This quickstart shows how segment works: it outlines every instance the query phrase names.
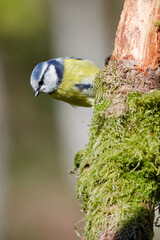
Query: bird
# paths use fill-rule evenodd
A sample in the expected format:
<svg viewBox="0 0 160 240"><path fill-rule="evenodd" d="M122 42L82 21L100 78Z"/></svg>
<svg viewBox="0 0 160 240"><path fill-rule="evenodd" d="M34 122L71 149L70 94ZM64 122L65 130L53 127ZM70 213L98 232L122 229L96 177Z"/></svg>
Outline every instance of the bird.
<svg viewBox="0 0 160 240"><path fill-rule="evenodd" d="M89 60L85 60L81 58L71 57L60 57L41 62L33 69L31 74L30 83L34 91L34 96L37 97L41 93L46 93L50 95L54 99L66 102L73 106L92 107L94 103L94 81L97 75L100 71L100 68Z"/></svg>

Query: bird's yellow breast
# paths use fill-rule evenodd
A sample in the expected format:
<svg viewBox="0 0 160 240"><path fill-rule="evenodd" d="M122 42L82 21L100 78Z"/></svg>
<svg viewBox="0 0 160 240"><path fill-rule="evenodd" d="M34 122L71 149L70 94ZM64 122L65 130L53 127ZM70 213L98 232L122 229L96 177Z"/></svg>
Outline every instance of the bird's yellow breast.
<svg viewBox="0 0 160 240"><path fill-rule="evenodd" d="M76 84L93 84L94 81L97 74L100 70L100 68L95 65L91 62L86 60L82 60L76 59L68 58L64 60L64 72L62 82L59 86L56 92L52 93L51 96L56 99L70 103L72 105L77 105L81 106L90 107L92 104L93 100L90 96L86 95L76 87Z"/></svg>

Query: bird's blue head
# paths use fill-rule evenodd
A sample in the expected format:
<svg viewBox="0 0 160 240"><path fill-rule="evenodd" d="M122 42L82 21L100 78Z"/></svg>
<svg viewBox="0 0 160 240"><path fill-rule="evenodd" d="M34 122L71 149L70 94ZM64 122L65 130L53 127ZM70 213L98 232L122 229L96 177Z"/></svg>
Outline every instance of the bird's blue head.
<svg viewBox="0 0 160 240"><path fill-rule="evenodd" d="M37 65L33 70L31 76L30 82L33 89L35 93L35 98L41 92L47 93L51 93L57 90L58 86L61 84L63 76L64 68L64 60L61 58L55 58L57 59L52 59L45 62L42 62Z"/></svg>

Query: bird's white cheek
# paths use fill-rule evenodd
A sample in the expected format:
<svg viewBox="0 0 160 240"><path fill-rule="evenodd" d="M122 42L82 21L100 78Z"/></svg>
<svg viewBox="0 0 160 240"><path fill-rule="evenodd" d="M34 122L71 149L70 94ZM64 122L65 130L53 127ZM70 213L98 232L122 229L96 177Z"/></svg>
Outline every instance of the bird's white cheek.
<svg viewBox="0 0 160 240"><path fill-rule="evenodd" d="M44 76L44 86L41 87L43 87L43 91L47 92L45 93L50 93L56 90L57 88L58 78L55 67L52 64L47 71Z"/></svg>

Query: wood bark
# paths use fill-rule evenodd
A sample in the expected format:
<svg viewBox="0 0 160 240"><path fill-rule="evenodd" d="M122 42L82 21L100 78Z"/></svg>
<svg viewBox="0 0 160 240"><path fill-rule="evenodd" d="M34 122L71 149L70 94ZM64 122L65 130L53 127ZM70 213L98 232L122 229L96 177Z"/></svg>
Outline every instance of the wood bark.
<svg viewBox="0 0 160 240"><path fill-rule="evenodd" d="M118 27L115 40L115 46L113 54L113 57L119 61L124 59L131 60L135 60L138 67L143 68L145 71L148 67L152 68L156 68L160 62L160 27L159 23L160 19L160 0L125 0L124 8L122 12L120 21Z"/></svg>

